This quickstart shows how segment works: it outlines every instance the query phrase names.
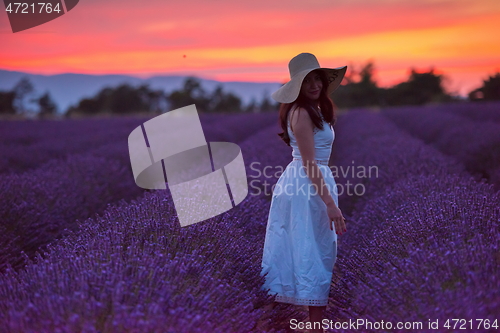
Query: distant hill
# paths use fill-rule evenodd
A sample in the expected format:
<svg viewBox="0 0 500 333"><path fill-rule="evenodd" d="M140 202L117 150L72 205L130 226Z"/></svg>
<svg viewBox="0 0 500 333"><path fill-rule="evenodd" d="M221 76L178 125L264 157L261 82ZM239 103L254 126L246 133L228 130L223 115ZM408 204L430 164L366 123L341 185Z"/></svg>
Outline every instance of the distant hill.
<svg viewBox="0 0 500 333"><path fill-rule="evenodd" d="M98 75L76 74L71 73L52 75L43 75L4 70L0 70L0 90L11 90L14 86L22 77L27 76L35 88L36 95L40 95L48 91L53 99L56 103L60 112L64 112L69 106L74 105L80 100L85 97L90 97L95 95L103 88L107 86L114 87L123 83L127 83L133 86L138 86L144 83L149 83L150 89L161 90L168 92L181 88L186 76L154 76L144 79L127 75ZM208 92L212 92L218 84L222 84L224 90L238 95L242 100L243 104L248 104L254 98L259 103L266 94L270 99L270 94L282 85L278 83L230 82L221 82L199 78L204 89Z"/></svg>

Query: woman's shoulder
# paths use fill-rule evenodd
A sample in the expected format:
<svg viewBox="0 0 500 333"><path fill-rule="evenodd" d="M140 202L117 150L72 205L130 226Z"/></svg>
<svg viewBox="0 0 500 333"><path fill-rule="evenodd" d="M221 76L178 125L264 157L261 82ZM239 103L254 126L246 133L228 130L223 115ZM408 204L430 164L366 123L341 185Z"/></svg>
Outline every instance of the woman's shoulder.
<svg viewBox="0 0 500 333"><path fill-rule="evenodd" d="M291 115L290 116L291 119L302 120L307 119L311 120L311 118L308 112L305 108L298 106L293 106L290 111Z"/></svg>
<svg viewBox="0 0 500 333"><path fill-rule="evenodd" d="M290 110L293 111L307 112L307 110L303 107L295 103L296 104L293 104Z"/></svg>
<svg viewBox="0 0 500 333"><path fill-rule="evenodd" d="M290 126L293 128L298 128L303 127L312 129L314 127L313 122L307 110L302 107L296 106L294 105L291 110L291 114L289 120Z"/></svg>
<svg viewBox="0 0 500 333"><path fill-rule="evenodd" d="M291 115L295 115L295 117L306 118L311 118L307 110L303 107L294 104L290 110Z"/></svg>
<svg viewBox="0 0 500 333"><path fill-rule="evenodd" d="M299 119L309 119L311 122L312 124L312 120L309 112L303 107L298 106L294 105L290 110L291 115L296 114L296 116L295 117ZM317 115L321 118L319 119L324 120L324 117L322 113L321 112L317 112Z"/></svg>

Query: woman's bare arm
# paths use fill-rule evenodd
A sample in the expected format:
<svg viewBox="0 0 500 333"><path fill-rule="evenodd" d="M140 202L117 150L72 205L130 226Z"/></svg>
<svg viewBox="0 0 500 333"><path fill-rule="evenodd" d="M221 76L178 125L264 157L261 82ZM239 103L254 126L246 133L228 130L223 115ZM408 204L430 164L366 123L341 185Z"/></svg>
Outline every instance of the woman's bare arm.
<svg viewBox="0 0 500 333"><path fill-rule="evenodd" d="M318 193L327 206L335 203L324 180L323 176L315 160L314 133L313 131L314 125L307 111L299 107L296 111L291 114L291 120L290 118L291 127L295 136L302 159L302 163L305 168L307 176L310 178L316 189L319 189Z"/></svg>
<svg viewBox="0 0 500 333"><path fill-rule="evenodd" d="M342 233L346 231L345 220L340 210L337 206L325 182L321 171L316 163L315 158L314 135L313 131L314 125L307 111L303 109L298 109L297 112L292 113L290 123L297 141L298 146L300 151L307 176L310 178L316 189L321 189L317 191L321 198L325 202L327 209L327 213L330 220L329 225L330 229L333 230L332 221L335 225L336 233L342 235Z"/></svg>

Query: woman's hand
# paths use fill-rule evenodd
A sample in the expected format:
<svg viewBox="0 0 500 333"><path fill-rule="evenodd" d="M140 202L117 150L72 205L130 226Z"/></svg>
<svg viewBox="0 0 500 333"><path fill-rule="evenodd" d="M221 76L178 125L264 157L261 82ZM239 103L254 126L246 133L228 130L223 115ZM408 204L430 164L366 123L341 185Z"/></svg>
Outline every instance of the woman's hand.
<svg viewBox="0 0 500 333"><path fill-rule="evenodd" d="M346 232L345 218L343 216L341 210L337 207L335 203L333 202L334 203L327 204L327 213L330 220L329 222L329 226L331 230L333 230L332 223L332 222L335 223L335 227L336 233L342 235L343 232Z"/></svg>

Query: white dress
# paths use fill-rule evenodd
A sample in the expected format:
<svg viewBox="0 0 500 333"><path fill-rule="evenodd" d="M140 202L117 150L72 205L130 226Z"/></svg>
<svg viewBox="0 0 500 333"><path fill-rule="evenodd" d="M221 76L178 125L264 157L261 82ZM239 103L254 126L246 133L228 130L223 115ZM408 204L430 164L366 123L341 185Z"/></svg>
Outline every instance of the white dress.
<svg viewBox="0 0 500 333"><path fill-rule="evenodd" d="M316 192L311 181L305 173L297 143L288 121L288 130L293 160L289 163L277 182L273 192L268 219L264 244L261 275L266 275L263 290L269 289L268 293L276 296L275 301L298 305L321 306L327 305L333 270L337 255L337 237L335 229L330 231L326 205ZM328 166L334 137L333 127L323 120L323 130L315 128L314 140L315 144L315 158L331 194L338 207L338 198L335 180L331 170Z"/></svg>

